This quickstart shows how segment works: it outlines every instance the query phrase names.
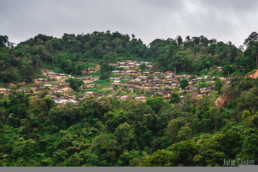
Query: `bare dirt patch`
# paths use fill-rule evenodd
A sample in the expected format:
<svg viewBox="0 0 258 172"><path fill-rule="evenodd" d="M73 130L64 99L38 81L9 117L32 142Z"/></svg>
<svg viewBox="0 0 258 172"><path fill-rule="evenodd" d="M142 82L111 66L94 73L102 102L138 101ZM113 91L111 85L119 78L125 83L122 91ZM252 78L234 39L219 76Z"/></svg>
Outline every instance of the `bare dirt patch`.
<svg viewBox="0 0 258 172"><path fill-rule="evenodd" d="M223 107L225 104L225 99L224 95L219 96L216 100L215 103L217 107Z"/></svg>
<svg viewBox="0 0 258 172"><path fill-rule="evenodd" d="M258 68L254 73L250 74L249 77L256 79L258 76Z"/></svg>

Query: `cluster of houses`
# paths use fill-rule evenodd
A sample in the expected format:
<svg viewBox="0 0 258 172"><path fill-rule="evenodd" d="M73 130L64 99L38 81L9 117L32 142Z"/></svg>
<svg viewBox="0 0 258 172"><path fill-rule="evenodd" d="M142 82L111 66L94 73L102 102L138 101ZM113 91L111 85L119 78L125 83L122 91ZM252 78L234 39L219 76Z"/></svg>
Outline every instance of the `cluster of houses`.
<svg viewBox="0 0 258 172"><path fill-rule="evenodd" d="M123 62L111 63L109 65L121 70L116 70L112 71L112 74L117 75L108 79L113 82L113 85L118 85L131 91L136 88L146 91L150 92L152 94L156 94L161 96L164 98L169 98L171 93L171 89L179 88L181 80L185 78L189 80L189 84L185 89L185 91L195 91L200 94L206 94L210 91L214 91L215 80L214 82L215 77L206 75L207 76L199 77L185 74L181 75L176 75L173 71L161 72L153 72L152 70L148 70L153 68L152 64L148 62L140 62L129 60ZM228 85L231 83L230 79L222 77L220 79L224 81ZM144 63L147 70L144 71L139 70L139 67ZM206 87L199 88L197 84L205 82ZM222 70L222 68L218 66L218 70Z"/></svg>
<svg viewBox="0 0 258 172"><path fill-rule="evenodd" d="M154 71L153 65L149 62L140 61L126 60L127 61L113 63L109 63L115 70L112 71L112 76L108 80L112 83L107 87L112 92L102 93L102 94L95 92L87 90L87 88L92 87L96 87L96 84L91 83L98 80L98 77L94 77L87 74L93 73L99 70L99 65L95 68L89 68L86 76L79 77L83 80L86 87L84 95L79 98L75 98L72 92L65 80L69 78L74 78L70 75L66 75L62 73L58 73L50 72L44 73L45 77L36 79L35 84L31 85L30 89L19 89L15 91L22 91L25 93L39 93L47 90L48 93L56 103L61 105L65 104L69 102L76 104L80 102L83 98L90 97L101 98L102 96L115 97L119 98L123 100L130 98L141 101L145 101L146 97L146 93L153 95L158 95L168 100L172 92L181 90L180 85L180 81L185 78L189 81L188 85L184 91L195 92L200 95L204 94L208 94L209 92L214 90L215 81L215 77L206 75L207 76L200 77L186 74L178 75L171 71L163 72ZM136 96L122 95L124 96L116 95L116 90L118 90L125 89L132 93L131 95L135 95ZM10 89L0 88L0 93L8 94L12 91ZM231 83L230 78L221 77L220 79L224 81L227 85ZM204 86L198 86L199 83L205 83ZM218 67L218 70L221 70L221 67ZM133 93L137 91L137 95Z"/></svg>

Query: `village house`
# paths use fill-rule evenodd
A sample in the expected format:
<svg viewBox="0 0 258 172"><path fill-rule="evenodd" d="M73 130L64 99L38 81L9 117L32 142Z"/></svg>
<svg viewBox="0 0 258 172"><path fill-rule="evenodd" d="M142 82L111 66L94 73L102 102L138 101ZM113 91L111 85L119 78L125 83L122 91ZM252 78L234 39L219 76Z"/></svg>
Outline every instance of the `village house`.
<svg viewBox="0 0 258 172"><path fill-rule="evenodd" d="M138 72L135 70L126 70L126 73L130 74L134 74Z"/></svg>
<svg viewBox="0 0 258 172"><path fill-rule="evenodd" d="M41 86L37 85L33 85L32 84L31 89L35 90Z"/></svg>
<svg viewBox="0 0 258 172"><path fill-rule="evenodd" d="M51 84L44 84L44 87L47 88L52 88L53 85Z"/></svg>
<svg viewBox="0 0 258 172"><path fill-rule="evenodd" d="M51 98L56 102L54 103L60 104L64 104L71 103L78 104L78 101L74 100L70 100L57 98Z"/></svg>
<svg viewBox="0 0 258 172"><path fill-rule="evenodd" d="M72 96L68 95L67 98L68 99L74 99L74 96Z"/></svg>
<svg viewBox="0 0 258 172"><path fill-rule="evenodd" d="M206 88L200 88L200 94L207 94L207 90L209 90L205 87Z"/></svg>
<svg viewBox="0 0 258 172"><path fill-rule="evenodd" d="M206 75L205 77L204 75L204 79L210 79L210 76Z"/></svg>
<svg viewBox="0 0 258 172"><path fill-rule="evenodd" d="M133 62L129 62L128 65L130 67L134 67L135 65L135 63Z"/></svg>
<svg viewBox="0 0 258 172"><path fill-rule="evenodd" d="M66 101L59 98L51 98L53 99L55 103L60 104L64 104Z"/></svg>
<svg viewBox="0 0 258 172"><path fill-rule="evenodd" d="M214 90L214 86L210 87L207 87L207 91L213 91Z"/></svg>
<svg viewBox="0 0 258 172"><path fill-rule="evenodd" d="M119 77L110 77L109 80L111 81L115 80L119 80L121 78Z"/></svg>
<svg viewBox="0 0 258 172"><path fill-rule="evenodd" d="M165 74L170 75L172 73L173 75L173 72L171 71L168 71L164 72Z"/></svg>
<svg viewBox="0 0 258 172"><path fill-rule="evenodd" d="M117 62L117 64L122 65L126 64L124 63L126 62Z"/></svg>
<svg viewBox="0 0 258 172"><path fill-rule="evenodd" d="M208 81L205 83L211 84L215 84L215 81Z"/></svg>
<svg viewBox="0 0 258 172"><path fill-rule="evenodd" d="M41 82L47 80L44 78L38 78L39 79L37 80Z"/></svg>
<svg viewBox="0 0 258 172"><path fill-rule="evenodd" d="M135 65L136 68L139 68L141 64L137 63Z"/></svg>
<svg viewBox="0 0 258 172"><path fill-rule="evenodd" d="M196 87L191 87L189 88L193 91L197 91L199 89Z"/></svg>
<svg viewBox="0 0 258 172"><path fill-rule="evenodd" d="M172 85L171 83L171 87L175 88L176 86L177 88L177 83L173 83Z"/></svg>
<svg viewBox="0 0 258 172"><path fill-rule="evenodd" d="M59 85L52 85L52 88L56 90L60 89L59 88Z"/></svg>
<svg viewBox="0 0 258 172"><path fill-rule="evenodd" d="M123 79L125 80L129 80L130 78L130 76L124 76Z"/></svg>
<svg viewBox="0 0 258 172"><path fill-rule="evenodd" d="M226 81L227 79L223 77L221 77L219 78L223 81Z"/></svg>
<svg viewBox="0 0 258 172"><path fill-rule="evenodd" d="M48 72L47 75L50 76L55 76L57 74L53 72Z"/></svg>
<svg viewBox="0 0 258 172"><path fill-rule="evenodd" d="M200 90L200 94L207 94L207 90Z"/></svg>
<svg viewBox="0 0 258 172"><path fill-rule="evenodd" d="M114 74L119 74L121 72L118 70L116 70L111 72Z"/></svg>
<svg viewBox="0 0 258 172"><path fill-rule="evenodd" d="M51 76L46 79L49 81L56 81L56 80L55 76Z"/></svg>
<svg viewBox="0 0 258 172"><path fill-rule="evenodd" d="M146 65L146 67L151 69L152 68L154 67L151 65Z"/></svg>
<svg viewBox="0 0 258 172"><path fill-rule="evenodd" d="M162 95L163 99L168 99L172 96L169 94L166 94Z"/></svg>
<svg viewBox="0 0 258 172"><path fill-rule="evenodd" d="M200 88L200 91L207 90L207 88L205 86L204 88Z"/></svg>
<svg viewBox="0 0 258 172"><path fill-rule="evenodd" d="M44 88L38 88L34 91L39 92L45 91L44 90Z"/></svg>
<svg viewBox="0 0 258 172"><path fill-rule="evenodd" d="M85 80L91 80L91 78L89 77L83 77L80 79Z"/></svg>
<svg viewBox="0 0 258 172"><path fill-rule="evenodd" d="M126 100L130 97L126 95L122 96L119 98L122 100Z"/></svg>
<svg viewBox="0 0 258 172"><path fill-rule="evenodd" d="M140 82L142 80L140 78L136 78L135 81L136 82Z"/></svg>
<svg viewBox="0 0 258 172"><path fill-rule="evenodd" d="M193 81L191 81L187 84L189 85L193 85Z"/></svg>
<svg viewBox="0 0 258 172"><path fill-rule="evenodd" d="M146 71L144 72L142 72L142 74L149 75L151 73Z"/></svg>
<svg viewBox="0 0 258 172"><path fill-rule="evenodd" d="M122 82L119 80L114 80L113 83L116 84L120 84Z"/></svg>
<svg viewBox="0 0 258 172"><path fill-rule="evenodd" d="M192 79L191 81L195 82L198 81L197 78Z"/></svg>
<svg viewBox="0 0 258 172"><path fill-rule="evenodd" d="M58 76L65 76L65 74L61 73L59 73Z"/></svg>
<svg viewBox="0 0 258 172"><path fill-rule="evenodd" d="M135 97L134 96L135 100L141 101L145 101L145 97L141 96L143 97Z"/></svg>
<svg viewBox="0 0 258 172"><path fill-rule="evenodd" d="M109 63L109 66L113 66L113 67L118 65L114 63Z"/></svg>
<svg viewBox="0 0 258 172"><path fill-rule="evenodd" d="M201 77L197 77L196 79L199 81L203 80L205 78Z"/></svg>
<svg viewBox="0 0 258 172"><path fill-rule="evenodd" d="M162 81L160 78L156 77L152 80L156 82Z"/></svg>
<svg viewBox="0 0 258 172"><path fill-rule="evenodd" d="M7 94L8 94L9 90L5 88L0 88L0 93Z"/></svg>
<svg viewBox="0 0 258 172"><path fill-rule="evenodd" d="M190 87L185 87L185 90L190 90Z"/></svg>
<svg viewBox="0 0 258 172"><path fill-rule="evenodd" d="M149 76L141 76L138 78L146 80L148 77Z"/></svg>
<svg viewBox="0 0 258 172"><path fill-rule="evenodd" d="M95 73L97 70L94 68L90 68L88 69L89 73Z"/></svg>
<svg viewBox="0 0 258 172"><path fill-rule="evenodd" d="M222 69L221 65L220 67L219 65L217 68L218 71L221 71Z"/></svg>
<svg viewBox="0 0 258 172"><path fill-rule="evenodd" d="M119 66L119 68L126 69L124 70L131 68L128 66Z"/></svg>
<svg viewBox="0 0 258 172"><path fill-rule="evenodd" d="M91 91L87 91L86 94L93 94L93 92Z"/></svg>
<svg viewBox="0 0 258 172"><path fill-rule="evenodd" d="M183 74L178 76L181 78L186 78L188 76L185 74Z"/></svg>
<svg viewBox="0 0 258 172"><path fill-rule="evenodd" d="M225 81L227 82L224 84L229 85L231 84L231 81Z"/></svg>
<svg viewBox="0 0 258 172"><path fill-rule="evenodd" d="M162 75L162 73L160 72L154 72L154 75Z"/></svg>

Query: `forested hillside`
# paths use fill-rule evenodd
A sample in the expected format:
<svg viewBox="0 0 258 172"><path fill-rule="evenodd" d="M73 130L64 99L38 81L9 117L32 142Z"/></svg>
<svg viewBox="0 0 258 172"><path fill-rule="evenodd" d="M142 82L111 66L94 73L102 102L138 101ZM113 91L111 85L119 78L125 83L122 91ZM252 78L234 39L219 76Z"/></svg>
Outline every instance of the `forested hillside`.
<svg viewBox="0 0 258 172"><path fill-rule="evenodd" d="M149 98L145 103L134 100L121 101L115 98L102 98L98 100L94 98L87 98L76 105L69 103L59 108L51 98L31 96L23 93L13 93L6 97L1 96L0 101L0 136L0 166L128 166L217 166L223 166L225 159L254 160L257 165L258 143L258 116L257 112L258 104L258 79L247 78L243 80L234 79L232 86L223 87L222 93L232 101L225 107L216 107L213 96L204 96L197 101L192 101L191 97L187 97L184 101L176 101L173 97L170 101L159 98Z"/></svg>
<svg viewBox="0 0 258 172"><path fill-rule="evenodd" d="M169 70L188 73L203 74L207 73L217 66L223 66L224 75L232 74L239 75L243 75L255 68L257 65L257 53L258 45L257 41L258 37L255 31L245 40L246 49L244 52L230 43L217 42L216 39L209 39L203 36L197 37L192 37L187 36L184 41L179 35L176 39L169 39L165 40L157 39L152 41L148 47L139 39L132 35L132 37L116 32L112 33L108 31L106 32L94 32L91 34L82 35L66 34L60 39L40 34L26 41L21 43L14 47L9 42L7 36L1 36L0 41L0 82L6 83L11 82L20 82L22 81L31 82L33 78L39 76L41 72L40 68L47 68L52 69L58 72L62 72L75 75L80 75L82 71L88 68L88 62L94 62L98 64L102 60L106 62L113 62L124 59L145 60L156 62L158 69L162 71Z"/></svg>
<svg viewBox="0 0 258 172"><path fill-rule="evenodd" d="M223 166L225 161L236 160L236 165L244 164L248 160L250 164L258 164L258 78L255 79L247 76L257 69L258 35L255 31L244 41L245 50L240 49L229 43L218 42L214 39L210 40L204 36L182 39L179 35L176 39L154 40L148 47L139 39L118 33L112 33L108 31L82 35L65 34L61 39L40 35L21 43L14 47L8 40L8 36L0 36L0 84L6 88L13 84L23 82L30 83L34 82L34 78L41 76L44 69L50 69L57 72L79 76L93 64L100 64L100 69L91 75L98 75L99 80L93 81L98 83L99 87L91 87L95 91L108 83L109 68L108 63L122 61L127 59L148 61L153 63L157 71L174 71L181 73L216 76L217 66L222 66L222 74L231 80L228 85L217 77L212 78L207 82L214 82L214 88L198 97L200 90L207 86L203 79L196 83L199 91L191 91L184 89L188 84L188 79L182 77L178 82L181 88L169 89L170 96L167 100L155 94L146 96L146 101L138 101L130 96L125 100L108 96L84 98L76 104L72 103L58 104L45 91L34 93L26 93L11 88L7 94L0 93L0 166ZM73 89L72 93L78 96L89 90L83 88L84 84L80 79L71 77L65 81ZM118 90L119 86L113 86L114 92ZM145 63L140 66L139 70L145 67ZM126 94L130 94L125 89L121 89ZM178 79L176 75L174 79Z"/></svg>

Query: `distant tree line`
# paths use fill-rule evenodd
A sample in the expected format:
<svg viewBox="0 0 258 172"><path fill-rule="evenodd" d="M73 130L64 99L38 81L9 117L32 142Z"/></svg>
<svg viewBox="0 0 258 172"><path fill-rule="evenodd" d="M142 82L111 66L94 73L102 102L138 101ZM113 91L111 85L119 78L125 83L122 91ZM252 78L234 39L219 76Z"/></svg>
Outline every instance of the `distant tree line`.
<svg viewBox="0 0 258 172"><path fill-rule="evenodd" d="M230 74L243 75L257 67L258 37L256 32L251 33L244 43L246 47L245 52L235 46L230 42L227 43L219 42L215 39L209 39L203 36L197 37L192 37L188 36L184 39L180 36L174 39L157 39L153 41L147 46L133 35L131 36L117 32L98 32L96 31L90 34L81 34L77 35L65 33L60 39L40 34L21 43L14 47L8 40L8 36L0 36L0 82L8 83L9 82L19 82L23 81L30 82L41 73L40 69L45 68L52 69L57 72L62 72L74 75L81 75L83 70L88 69L88 62L98 63L102 60L107 63L125 59L142 60L150 61L155 63L157 68L162 71L170 70L178 72L182 72L198 74L202 74L206 73L217 66L223 66L222 74L226 75Z"/></svg>

